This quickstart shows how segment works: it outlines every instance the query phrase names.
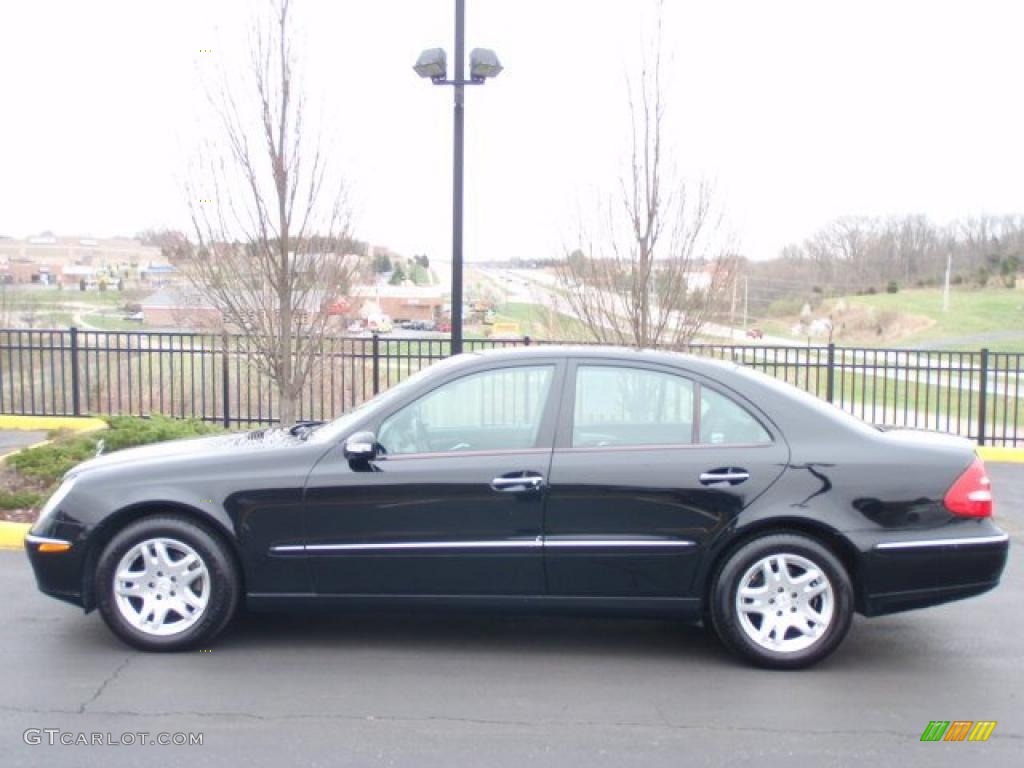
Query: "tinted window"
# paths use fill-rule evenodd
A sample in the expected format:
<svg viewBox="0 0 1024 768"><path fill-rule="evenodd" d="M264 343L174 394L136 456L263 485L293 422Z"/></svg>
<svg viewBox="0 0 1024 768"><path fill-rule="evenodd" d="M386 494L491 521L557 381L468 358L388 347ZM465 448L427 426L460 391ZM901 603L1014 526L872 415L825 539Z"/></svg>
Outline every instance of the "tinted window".
<svg viewBox="0 0 1024 768"><path fill-rule="evenodd" d="M388 455L479 450L504 450L534 448L536 444L553 374L553 365L509 368L472 374L443 385L388 417L378 431L378 442Z"/></svg>
<svg viewBox="0 0 1024 768"><path fill-rule="evenodd" d="M732 400L717 392L706 387L701 387L700 442L704 444L755 444L771 442L771 437L760 423L745 409Z"/></svg>
<svg viewBox="0 0 1024 768"><path fill-rule="evenodd" d="M577 368L572 440L573 447L593 447L627 445L688 444L693 440L694 383L683 377L651 370L625 367L588 365Z"/></svg>

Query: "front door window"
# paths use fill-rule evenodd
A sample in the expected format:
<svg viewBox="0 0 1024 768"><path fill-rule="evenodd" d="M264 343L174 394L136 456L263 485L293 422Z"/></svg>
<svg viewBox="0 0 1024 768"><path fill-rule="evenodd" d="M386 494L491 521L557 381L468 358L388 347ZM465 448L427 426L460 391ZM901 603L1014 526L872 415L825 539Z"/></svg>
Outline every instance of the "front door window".
<svg viewBox="0 0 1024 768"><path fill-rule="evenodd" d="M536 447L554 370L554 365L514 367L477 373L446 383L388 417L378 429L378 442L386 456L445 452L522 450Z"/></svg>

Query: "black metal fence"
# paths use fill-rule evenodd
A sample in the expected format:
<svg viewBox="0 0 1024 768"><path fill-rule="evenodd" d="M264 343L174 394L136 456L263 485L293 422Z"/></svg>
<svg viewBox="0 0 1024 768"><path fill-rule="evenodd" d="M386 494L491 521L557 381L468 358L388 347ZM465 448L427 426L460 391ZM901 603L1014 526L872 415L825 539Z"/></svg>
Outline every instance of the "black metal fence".
<svg viewBox="0 0 1024 768"><path fill-rule="evenodd" d="M161 332L71 330L0 330L0 413L40 415L161 414L220 422L229 427L276 423L279 411L276 393L246 336ZM685 352L740 362L796 385L872 423L944 431L969 437L981 444L1012 446L1024 444L1024 414L1020 386L1022 353L856 348L833 346L769 346L758 344L693 344ZM424 367L450 354L447 338L371 337L323 337L311 377L298 405L301 418L331 419ZM465 340L465 350L553 343L523 340Z"/></svg>

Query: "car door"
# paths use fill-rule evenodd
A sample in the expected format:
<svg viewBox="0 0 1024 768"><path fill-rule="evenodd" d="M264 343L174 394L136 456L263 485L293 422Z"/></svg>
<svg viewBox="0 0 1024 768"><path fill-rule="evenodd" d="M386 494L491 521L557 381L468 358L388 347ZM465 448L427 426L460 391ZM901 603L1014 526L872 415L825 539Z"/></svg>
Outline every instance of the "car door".
<svg viewBox="0 0 1024 768"><path fill-rule="evenodd" d="M569 368L550 473L545 525L545 557L548 592L555 595L680 597L688 595L696 566L706 543L781 474L790 453L780 433L750 405L717 383L672 367L596 359L575 361Z"/></svg>
<svg viewBox="0 0 1024 768"><path fill-rule="evenodd" d="M361 464L347 462L339 445L315 467L306 484L306 543L317 591L322 594L429 595L543 594L544 587L542 544L543 504L564 362L549 356L533 362L518 357L514 364L488 365L444 379L426 392L416 393L369 425L375 430L379 453L375 460Z"/></svg>

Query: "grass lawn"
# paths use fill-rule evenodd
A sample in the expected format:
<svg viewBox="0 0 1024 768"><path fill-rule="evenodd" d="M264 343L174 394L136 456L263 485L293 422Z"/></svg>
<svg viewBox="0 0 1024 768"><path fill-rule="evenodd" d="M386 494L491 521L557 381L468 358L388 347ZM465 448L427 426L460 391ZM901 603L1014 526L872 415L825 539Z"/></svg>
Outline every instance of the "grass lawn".
<svg viewBox="0 0 1024 768"><path fill-rule="evenodd" d="M994 351L1024 352L1024 291L1001 288L951 290L949 312L943 312L942 289L924 289L906 290L893 294L882 294L843 297L847 304L871 306L881 311L890 311L926 317L933 321L931 326L921 331L899 339L885 342L885 346L926 345L929 340L948 342L963 338L963 342L951 344L955 348L976 349L985 346ZM992 338L970 340L972 336L985 336L992 333ZM1021 334L1015 339L1014 332Z"/></svg>
<svg viewBox="0 0 1024 768"><path fill-rule="evenodd" d="M68 312L43 310L45 311L36 311L32 324L34 329L52 329L65 330L72 325L73 321L72 314Z"/></svg>
<svg viewBox="0 0 1024 768"><path fill-rule="evenodd" d="M83 322L97 329L109 331L134 331L138 332L146 330L141 323L124 319L120 316L96 313L82 315Z"/></svg>
<svg viewBox="0 0 1024 768"><path fill-rule="evenodd" d="M524 303L505 303L495 308L496 322L515 322L519 324L521 334L540 339L583 340L592 338L588 332L584 323L566 314L555 312L538 304Z"/></svg>
<svg viewBox="0 0 1024 768"><path fill-rule="evenodd" d="M113 290L101 291L97 290L81 291L73 287L59 288L55 286L36 287L22 286L5 286L4 291L8 302L16 306L33 305L37 310L49 307L59 308L68 303L94 305L98 307L118 306L127 301L126 293Z"/></svg>

